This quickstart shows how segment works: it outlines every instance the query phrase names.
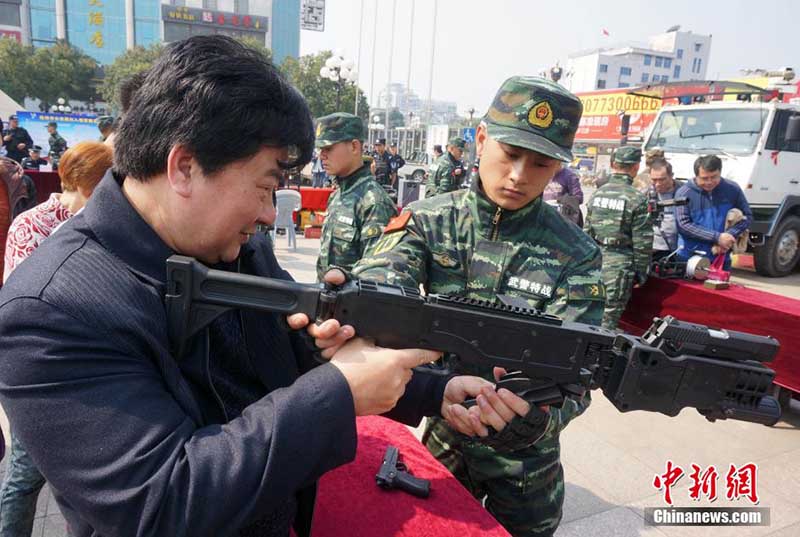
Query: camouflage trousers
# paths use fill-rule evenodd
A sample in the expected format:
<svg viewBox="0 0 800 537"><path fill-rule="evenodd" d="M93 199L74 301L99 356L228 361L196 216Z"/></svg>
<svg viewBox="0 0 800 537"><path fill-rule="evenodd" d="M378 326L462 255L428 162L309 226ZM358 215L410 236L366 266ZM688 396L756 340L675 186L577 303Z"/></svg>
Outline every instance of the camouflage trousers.
<svg viewBox="0 0 800 537"><path fill-rule="evenodd" d="M632 289L635 282L635 274L631 269L632 253L617 252L603 249L603 265L602 269L603 279L606 291L606 300L602 324L604 328L615 330L631 296Z"/></svg>
<svg viewBox="0 0 800 537"><path fill-rule="evenodd" d="M560 448L558 436L523 450L506 453L501 453L481 443L472 441L450 428L445 421L437 418L429 418L422 440L431 453L479 500L485 500L484 507L515 537L548 537L553 535L561 520L564 497L563 469L560 462Z"/></svg>

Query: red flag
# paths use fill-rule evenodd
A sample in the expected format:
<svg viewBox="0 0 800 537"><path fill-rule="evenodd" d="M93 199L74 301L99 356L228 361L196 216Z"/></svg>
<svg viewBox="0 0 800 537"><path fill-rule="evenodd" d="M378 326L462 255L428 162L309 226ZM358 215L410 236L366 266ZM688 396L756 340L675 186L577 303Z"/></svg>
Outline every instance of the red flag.
<svg viewBox="0 0 800 537"><path fill-rule="evenodd" d="M608 31L606 30L608 29L603 28L602 30L602 34L605 36L609 36L610 35Z"/></svg>

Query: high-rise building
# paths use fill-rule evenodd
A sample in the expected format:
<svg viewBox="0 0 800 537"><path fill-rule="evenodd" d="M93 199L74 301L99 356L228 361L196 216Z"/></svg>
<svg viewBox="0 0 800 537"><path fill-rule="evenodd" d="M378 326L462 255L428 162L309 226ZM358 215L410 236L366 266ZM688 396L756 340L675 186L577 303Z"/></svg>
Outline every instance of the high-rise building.
<svg viewBox="0 0 800 537"><path fill-rule="evenodd" d="M274 60L279 63L285 57L299 55L299 36L300 0L0 0L0 32L18 32L20 41L38 46L47 46L61 38L80 48L102 64L111 64L115 58L134 46L147 46L157 42L169 42L195 35L220 34L253 38L272 50Z"/></svg>
<svg viewBox="0 0 800 537"><path fill-rule="evenodd" d="M581 92L594 90L631 87L656 83L691 80L704 80L707 72L712 36L679 31L679 27L673 27L670 31L649 37L647 44L630 44L578 52L570 55L561 83L574 92Z"/></svg>

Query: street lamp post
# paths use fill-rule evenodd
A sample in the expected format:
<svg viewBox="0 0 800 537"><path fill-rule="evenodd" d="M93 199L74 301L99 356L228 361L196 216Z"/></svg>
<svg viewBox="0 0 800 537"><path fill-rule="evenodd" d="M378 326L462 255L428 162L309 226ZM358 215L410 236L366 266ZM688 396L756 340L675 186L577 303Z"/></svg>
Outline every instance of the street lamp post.
<svg viewBox="0 0 800 537"><path fill-rule="evenodd" d="M471 107L468 111L470 117L469 120L469 127L472 128L473 126L473 116L475 112L475 111L474 107Z"/></svg>
<svg viewBox="0 0 800 537"><path fill-rule="evenodd" d="M341 51L336 51L333 56L327 59L324 66L320 70L320 76L324 79L330 80L336 84L336 111L339 111L341 103L341 92L345 83L350 82L356 83L358 75L353 60L346 59Z"/></svg>
<svg viewBox="0 0 800 537"><path fill-rule="evenodd" d="M57 99L57 104L52 105L50 109L53 112L71 113L72 109L64 98L62 97Z"/></svg>

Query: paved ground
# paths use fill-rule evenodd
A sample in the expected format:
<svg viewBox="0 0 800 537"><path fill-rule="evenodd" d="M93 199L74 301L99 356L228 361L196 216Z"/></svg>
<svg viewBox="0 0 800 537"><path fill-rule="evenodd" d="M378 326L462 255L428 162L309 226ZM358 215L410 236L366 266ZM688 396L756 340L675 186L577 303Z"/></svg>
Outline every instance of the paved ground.
<svg viewBox="0 0 800 537"><path fill-rule="evenodd" d="M676 418L646 413L621 414L601 395L595 394L594 402L585 415L573 422L563 434L562 447L567 489L564 517L556 537L720 537L795 537L800 535L800 405L796 400L779 424L772 428L741 422L708 422L693 410L685 410ZM708 502L694 503L688 496L690 464L696 463L704 469L714 464L721 476L718 482L718 494L724 499L714 502L715 507L746 506L750 504L724 501L726 487L724 476L730 463L739 466L752 462L758 465L757 489L760 499L759 507L770 507L771 525L767 527L743 528L696 527L645 527L643 520L643 507L664 507L661 493L651 485L655 475L664 473L667 459L688 472L672 490L676 506L705 506ZM285 237L277 237L277 253L282 265L299 281L311 282L315 279L314 263L319 241L299 238L297 251L287 250ZM56 537L65 535L63 519L46 489L39 499L34 535ZM773 292L797 296L797 280L785 285L773 280L766 283ZM740 275L756 287L762 283L758 277L745 272ZM8 432L4 416L0 416L6 437Z"/></svg>

